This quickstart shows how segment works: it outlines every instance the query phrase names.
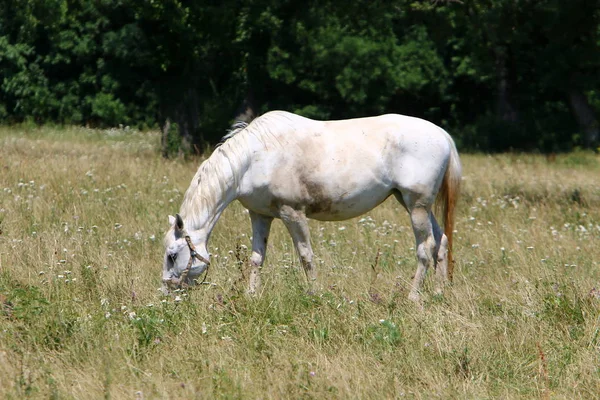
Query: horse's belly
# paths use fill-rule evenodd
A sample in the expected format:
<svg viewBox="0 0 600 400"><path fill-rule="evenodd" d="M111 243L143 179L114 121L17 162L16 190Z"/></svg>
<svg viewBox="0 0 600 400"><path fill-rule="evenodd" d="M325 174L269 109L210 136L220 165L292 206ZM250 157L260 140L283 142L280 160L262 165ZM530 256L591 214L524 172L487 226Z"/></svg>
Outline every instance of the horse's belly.
<svg viewBox="0 0 600 400"><path fill-rule="evenodd" d="M240 189L239 199L245 207L259 214L277 217L282 206L289 206L303 211L308 218L326 221L343 220L359 216L369 211L381 203L392 193L393 187L380 153L373 155L364 151L360 157L351 154L348 158L357 162L342 161L342 156L336 153L326 156L322 155L311 161L305 157L301 160L296 158L286 159L266 160L253 166L252 173L248 173Z"/></svg>
<svg viewBox="0 0 600 400"><path fill-rule="evenodd" d="M308 203L305 207L305 213L308 218L324 221L340 221L360 216L370 211L386 199L390 195L389 191L375 194L371 193L370 195L361 197L354 197L322 200L315 203Z"/></svg>
<svg viewBox="0 0 600 400"><path fill-rule="evenodd" d="M287 195L280 192L274 193L269 190L255 190L249 195L237 197L243 206L250 210L259 214L266 215L278 218L281 207L290 206L298 210L302 210L308 218L324 221L339 221L357 217L369 211L384 201L391 193L391 189L380 187L372 187L367 190L353 193L345 192L326 192L315 190L309 195L291 192Z"/></svg>

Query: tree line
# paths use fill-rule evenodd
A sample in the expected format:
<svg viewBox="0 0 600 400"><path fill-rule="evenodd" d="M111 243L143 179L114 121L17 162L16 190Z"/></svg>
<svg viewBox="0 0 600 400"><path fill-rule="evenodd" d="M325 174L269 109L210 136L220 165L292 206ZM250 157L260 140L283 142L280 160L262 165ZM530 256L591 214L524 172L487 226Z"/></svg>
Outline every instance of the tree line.
<svg viewBox="0 0 600 400"><path fill-rule="evenodd" d="M201 151L218 140L234 119L250 119L271 109L282 109L319 119L339 119L393 112L426 118L448 129L462 148L489 151L517 149L551 152L567 150L577 146L596 148L599 144L600 78L600 7L597 0L393 0L317 1L265 0L0 0L0 119L6 123L20 122L78 124L98 127L124 125L161 128L164 153Z"/></svg>

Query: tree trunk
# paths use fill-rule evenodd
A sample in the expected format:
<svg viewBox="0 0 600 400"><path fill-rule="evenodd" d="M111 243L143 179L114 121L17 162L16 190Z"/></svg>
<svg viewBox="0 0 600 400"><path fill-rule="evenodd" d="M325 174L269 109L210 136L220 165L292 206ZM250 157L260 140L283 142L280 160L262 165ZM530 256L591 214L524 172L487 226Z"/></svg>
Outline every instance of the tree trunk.
<svg viewBox="0 0 600 400"><path fill-rule="evenodd" d="M574 116L578 123L580 128L584 135L584 144L586 148L595 148L600 143L600 129L598 121L595 116L593 110L584 94L580 90L572 89L568 93L568 100Z"/></svg>
<svg viewBox="0 0 600 400"><path fill-rule="evenodd" d="M162 135L161 139L162 153L164 157L168 157L174 149L170 148L169 137L173 122L177 124L177 131L180 141L177 151L179 155L196 154L201 154L205 149L205 142L200 129L199 100L195 90L191 88L186 90L180 101L174 107L170 106L166 106L161 107L161 116L165 121L162 125Z"/></svg>
<svg viewBox="0 0 600 400"><path fill-rule="evenodd" d="M244 100L237 110L236 115L234 121L242 121L248 123L252 121L257 115L257 107L255 97L252 89L249 89Z"/></svg>
<svg viewBox="0 0 600 400"><path fill-rule="evenodd" d="M497 115L500 119L502 121L510 123L516 123L519 119L518 111L514 106L512 100L512 86L509 77L509 73L507 65L507 56L505 53L506 49L496 49L495 53L495 57L497 80Z"/></svg>
<svg viewBox="0 0 600 400"><path fill-rule="evenodd" d="M199 106L198 95L194 89L190 88L186 92L183 99L177 107L175 112L178 124L179 132L181 139L180 155L194 153L200 155L204 150L204 141L200 129Z"/></svg>
<svg viewBox="0 0 600 400"><path fill-rule="evenodd" d="M169 154L169 132L171 127L171 123L170 118L169 119L168 117L164 119L164 123L161 124L161 141L162 155L164 158L168 158Z"/></svg>

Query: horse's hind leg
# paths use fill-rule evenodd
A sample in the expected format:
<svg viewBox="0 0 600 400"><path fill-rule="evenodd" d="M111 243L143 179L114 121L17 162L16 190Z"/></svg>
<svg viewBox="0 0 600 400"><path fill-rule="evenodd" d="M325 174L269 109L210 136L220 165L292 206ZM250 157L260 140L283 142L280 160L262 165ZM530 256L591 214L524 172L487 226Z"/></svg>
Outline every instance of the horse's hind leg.
<svg viewBox="0 0 600 400"><path fill-rule="evenodd" d="M441 229L434 216L430 213L431 224L432 222L433 233L436 245L433 254L436 255L435 264L436 276L437 280L436 291L437 294L442 294L444 286L448 281L448 239Z"/></svg>
<svg viewBox="0 0 600 400"><path fill-rule="evenodd" d="M309 290L313 291L316 278L316 272L312 263L313 253L310 241L310 236L307 219L303 211L293 209L292 207L284 205L279 210L280 217L284 224L287 228L293 240L295 247L308 280L309 286Z"/></svg>
<svg viewBox="0 0 600 400"><path fill-rule="evenodd" d="M434 266L434 252L437 246L433 231L431 213L428 207L417 205L413 207L409 207L411 220L416 241L417 265L417 269L413 281L411 290L409 294L409 299L419 303L420 301L420 290L427 271L429 267Z"/></svg>
<svg viewBox="0 0 600 400"><path fill-rule="evenodd" d="M266 249L270 228L273 218L257 214L251 211L250 210L250 215L252 226L253 235L252 240L252 253L250 261L249 293L253 294L257 293L261 286L260 269L265 259Z"/></svg>

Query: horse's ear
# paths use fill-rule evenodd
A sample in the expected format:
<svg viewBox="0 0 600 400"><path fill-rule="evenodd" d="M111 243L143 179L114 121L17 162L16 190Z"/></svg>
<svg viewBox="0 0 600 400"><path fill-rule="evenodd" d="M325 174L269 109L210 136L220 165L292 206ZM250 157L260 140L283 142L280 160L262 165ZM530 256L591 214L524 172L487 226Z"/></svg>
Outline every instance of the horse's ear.
<svg viewBox="0 0 600 400"><path fill-rule="evenodd" d="M179 214L176 214L175 217L175 227L176 229L181 231L184 227L184 223L183 220Z"/></svg>
<svg viewBox="0 0 600 400"><path fill-rule="evenodd" d="M169 215L169 225L173 227L176 231L180 231L183 230L184 224L183 220L179 214L176 214L175 217L171 215Z"/></svg>

